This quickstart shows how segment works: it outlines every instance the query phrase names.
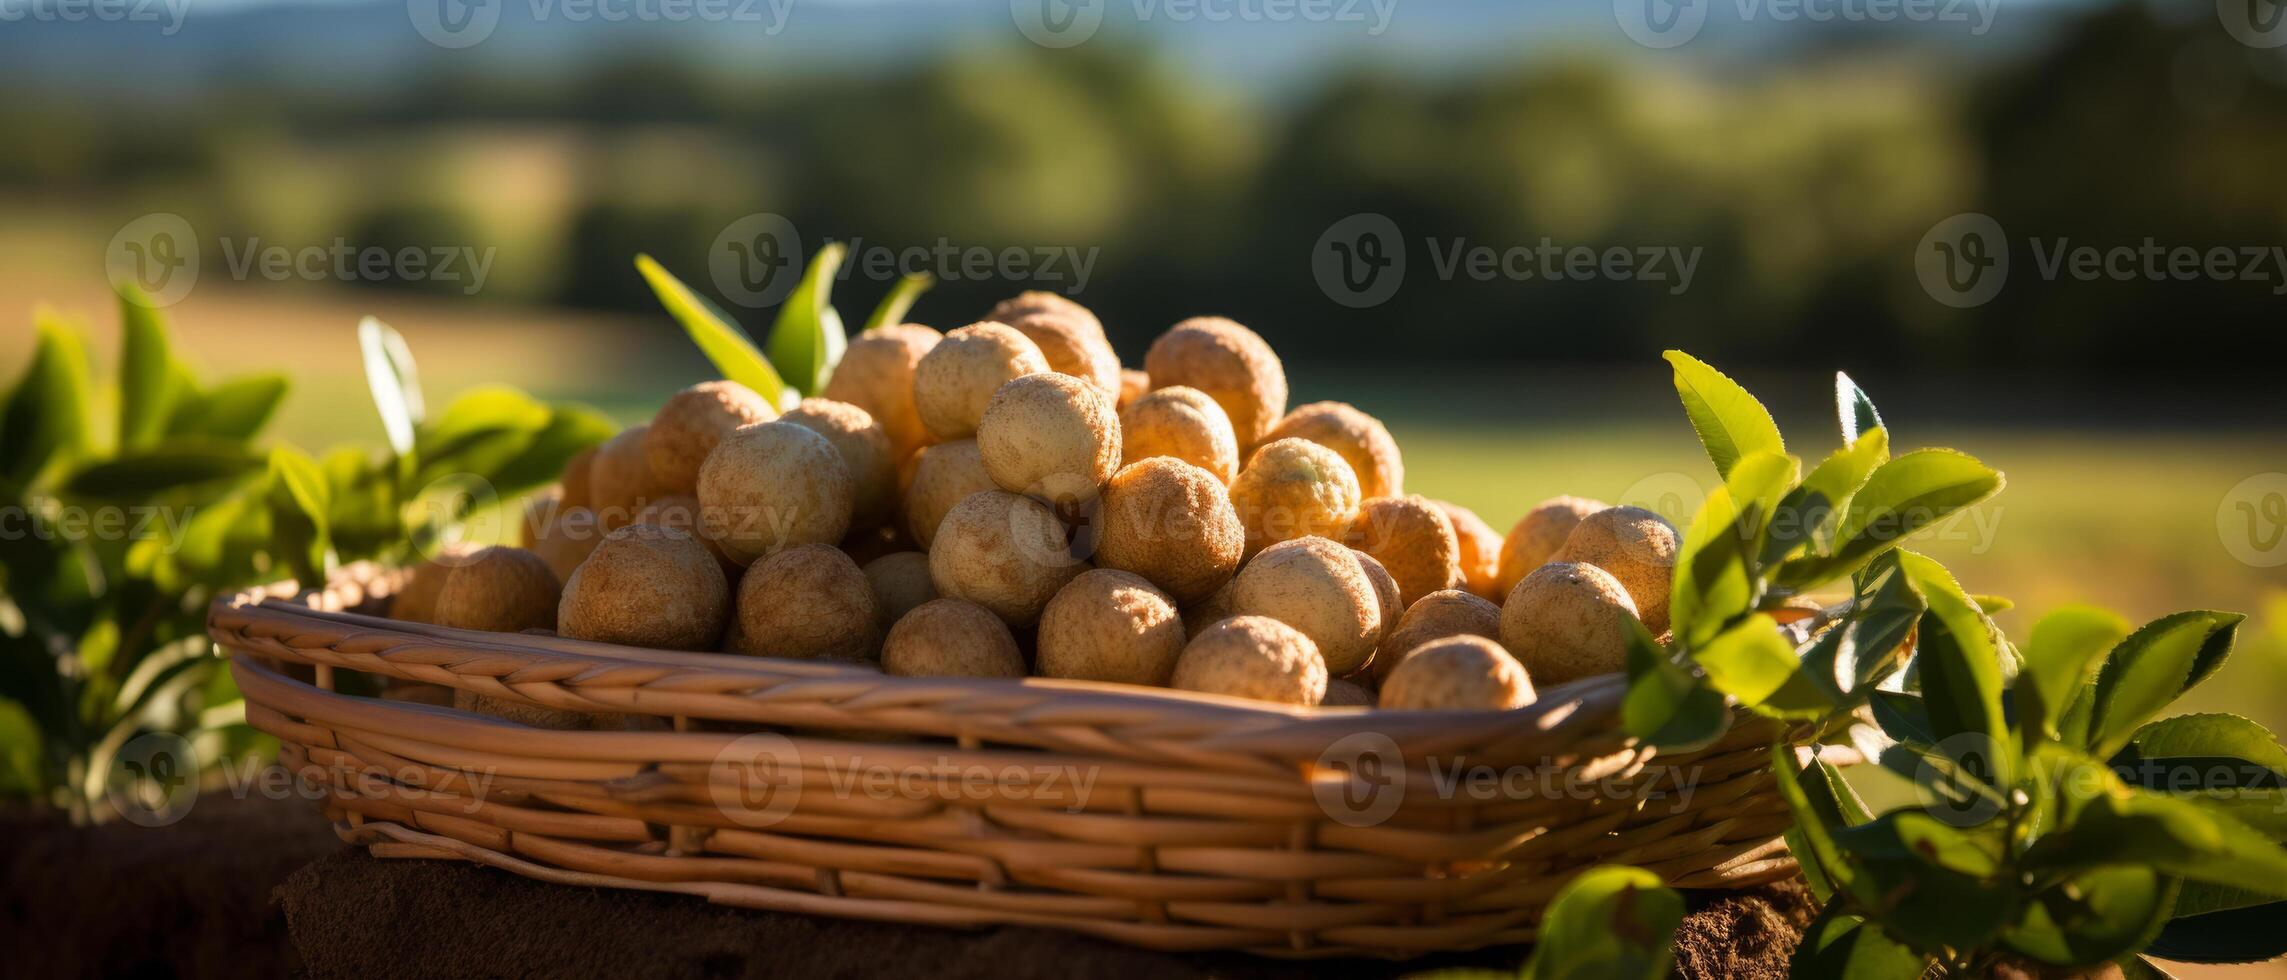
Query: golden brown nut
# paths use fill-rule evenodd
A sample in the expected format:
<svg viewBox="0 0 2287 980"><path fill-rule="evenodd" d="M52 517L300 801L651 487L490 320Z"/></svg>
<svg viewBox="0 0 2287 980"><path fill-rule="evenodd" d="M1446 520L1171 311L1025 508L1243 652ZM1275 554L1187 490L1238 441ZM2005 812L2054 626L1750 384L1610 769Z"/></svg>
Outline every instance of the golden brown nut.
<svg viewBox="0 0 2287 980"><path fill-rule="evenodd" d="M1261 441L1284 413L1288 391L1283 366L1268 344L1254 332L1224 317L1197 317L1180 322L1158 338L1148 350L1144 367L1154 387L1188 386L1205 392L1223 407L1232 424L1243 454Z"/></svg>
<svg viewBox="0 0 2287 980"><path fill-rule="evenodd" d="M1375 705L1376 695L1359 684L1343 678L1330 678L1321 705L1328 707L1371 707Z"/></svg>
<svg viewBox="0 0 2287 980"><path fill-rule="evenodd" d="M561 475L560 483L561 489L560 502L563 507L593 508L591 478L593 461L599 451L600 446L591 446L573 455L568 461Z"/></svg>
<svg viewBox="0 0 2287 980"><path fill-rule="evenodd" d="M872 587L884 624L893 623L918 606L939 597L930 576L928 554L917 551L902 551L881 556L863 565L863 571Z"/></svg>
<svg viewBox="0 0 2287 980"><path fill-rule="evenodd" d="M1020 331L1039 348L1052 371L1085 381L1102 391L1109 401L1115 401L1120 389L1120 368L1118 358L1098 326L1064 313L1034 311L999 321Z"/></svg>
<svg viewBox="0 0 2287 980"><path fill-rule="evenodd" d="M1204 599L1182 606L1182 612L1187 636L1196 636L1209 626L1233 614L1231 606L1231 583L1227 582Z"/></svg>
<svg viewBox="0 0 2287 980"><path fill-rule="evenodd" d="M1386 681L1390 671L1412 650L1428 642L1455 636L1474 635L1496 640L1500 637L1501 607L1469 593L1458 590L1443 590L1426 595L1407 608L1392 630L1388 632L1378 650L1372 666L1376 682Z"/></svg>
<svg viewBox="0 0 2287 980"><path fill-rule="evenodd" d="M702 465L721 440L739 427L776 418L775 407L757 393L736 381L718 380L693 385L671 396L649 425L643 440L644 455L656 479L671 493L693 494Z"/></svg>
<svg viewBox="0 0 2287 980"><path fill-rule="evenodd" d="M1619 580L1592 564L1554 563L1540 567L1521 581L1502 608L1501 641L1540 685L1554 685L1589 676L1625 671L1628 621L1636 617L1635 606Z"/></svg>
<svg viewBox="0 0 2287 980"><path fill-rule="evenodd" d="M1434 640L1409 652L1383 685L1380 694L1380 707L1397 710L1505 710L1529 704L1537 697L1525 667L1492 640L1473 635Z"/></svg>
<svg viewBox="0 0 2287 980"><path fill-rule="evenodd" d="M450 542L440 546L432 557L415 566L407 579L392 598L388 612L392 618L408 622L431 623L435 620L437 600L453 568L478 550L478 546L463 542Z"/></svg>
<svg viewBox="0 0 2287 980"><path fill-rule="evenodd" d="M541 556L522 548L488 547L475 552L452 568L436 600L435 621L440 626L495 632L516 632L534 628L554 630L562 588L559 580Z"/></svg>
<svg viewBox="0 0 2287 980"><path fill-rule="evenodd" d="M1499 589L1499 553L1504 540L1480 516L1467 508L1443 500L1433 500L1446 514L1456 533L1459 549L1459 562L1464 579L1464 588L1477 596L1497 603L1506 596Z"/></svg>
<svg viewBox="0 0 2287 980"><path fill-rule="evenodd" d="M606 533L593 511L582 506L560 510L550 523L541 529L531 548L545 562L560 581L568 582L573 572L602 541Z"/></svg>
<svg viewBox="0 0 2287 980"><path fill-rule="evenodd" d="M1681 542L1675 528L1657 514L1641 508L1623 506L1602 510L1582 519L1555 560L1596 565L1618 579L1631 597L1646 628L1656 635L1668 630L1670 585Z"/></svg>
<svg viewBox="0 0 2287 980"><path fill-rule="evenodd" d="M985 467L978 443L972 438L924 447L917 455L912 479L906 491L905 516L909 535L922 550L930 550L943 518L953 507L972 494L997 488Z"/></svg>
<svg viewBox="0 0 2287 980"><path fill-rule="evenodd" d="M1350 464L1364 497L1402 497L1404 473L1398 445L1380 421L1344 402L1322 401L1297 407L1271 428L1264 441L1286 438L1302 438L1334 450Z"/></svg>
<svg viewBox="0 0 2287 980"><path fill-rule="evenodd" d="M783 420L809 428L825 437L839 453L850 475L853 489L852 528L859 529L876 527L891 519L897 500L895 450L886 432L864 409L852 404L821 398L809 398L782 416Z"/></svg>
<svg viewBox="0 0 2287 980"><path fill-rule="evenodd" d="M584 730L592 727L593 715L577 711L530 704L519 701L489 696L462 689L452 689L451 706L460 711L482 714L531 727L558 730Z"/></svg>
<svg viewBox="0 0 2287 980"><path fill-rule="evenodd" d="M1459 541L1447 515L1426 497L1411 495L1400 498L1369 498L1362 503L1348 538L1355 547L1377 558L1389 571L1399 586L1402 605L1406 606L1432 592L1459 587L1464 583L1459 560Z"/></svg>
<svg viewBox="0 0 2287 980"><path fill-rule="evenodd" d="M1376 651L1379 652L1384 640L1402 617L1406 607L1401 600L1396 581L1382 564L1370 555L1352 548L1351 552L1375 590L1381 615L1381 631L1376 640ZM1372 660L1369 660L1346 673L1349 677L1364 673L1371 679Z"/></svg>
<svg viewBox="0 0 2287 980"><path fill-rule="evenodd" d="M531 549L543 535L546 528L564 508L561 487L548 487L531 494L526 500L522 512L518 542L520 547Z"/></svg>
<svg viewBox="0 0 2287 980"><path fill-rule="evenodd" d="M792 422L774 421L741 428L723 440L701 470L698 487L702 532L737 562L745 563L794 545L814 543L835 544L842 540L850 528L856 490L848 467L832 443L812 429Z"/></svg>
<svg viewBox="0 0 2287 980"><path fill-rule="evenodd" d="M739 581L736 601L742 652L760 655L806 659L863 660L873 657L882 636L882 617L870 580L847 555L831 545L807 544L782 550L755 563Z"/></svg>
<svg viewBox="0 0 2287 980"><path fill-rule="evenodd" d="M1077 321L1088 331L1100 339L1106 335L1099 318L1088 308L1063 294L1049 291L1033 290L1024 292L996 304L982 319L989 322L1010 323L1013 319L1031 315L1047 315L1068 317Z"/></svg>
<svg viewBox="0 0 2287 980"><path fill-rule="evenodd" d="M677 494L653 500L638 512L630 523L637 524L649 524L682 530L698 538L724 566L726 575L734 580L743 572L746 564L730 555L720 543L704 536L701 524L701 508L696 498L688 495Z"/></svg>
<svg viewBox="0 0 2287 980"><path fill-rule="evenodd" d="M954 506L941 523L930 551L931 577L940 595L967 600L990 610L1012 626L1023 627L1035 624L1049 600L1069 581L1088 566L1069 552L1065 526L1048 506L1030 498L994 489L974 494Z"/></svg>
<svg viewBox="0 0 2287 980"><path fill-rule="evenodd" d="M1320 704L1329 685L1326 665L1309 637L1276 619L1251 614L1227 617L1206 628L1186 645L1177 662L1169 684L1176 689L1306 706Z"/></svg>
<svg viewBox="0 0 2287 980"><path fill-rule="evenodd" d="M1136 573L1172 594L1179 602L1194 603L1223 586L1239 568L1245 535L1223 485L1204 470L1168 457L1151 457L1120 469L1104 487L1094 559L1101 566Z"/></svg>
<svg viewBox="0 0 2287 980"><path fill-rule="evenodd" d="M939 332L926 326L911 323L870 329L851 339L821 396L860 407L885 429L896 457L903 460L931 440L914 404L914 377L921 358L943 338Z"/></svg>
<svg viewBox="0 0 2287 980"><path fill-rule="evenodd" d="M1109 393L1066 374L1044 373L1017 378L1002 385L993 395L977 427L976 441L986 471L1001 489L1046 498L1056 496L1057 483L1070 483L1070 489L1088 497L1119 468L1121 435L1119 421Z"/></svg>
<svg viewBox="0 0 2287 980"><path fill-rule="evenodd" d="M882 667L886 673L897 676L1019 678L1025 674L1023 658L1007 625L990 611L960 599L944 598L923 603L899 619L890 629L882 650Z"/></svg>
<svg viewBox="0 0 2287 980"><path fill-rule="evenodd" d="M665 649L704 650L713 647L731 613L731 590L720 564L706 546L685 531L635 523L609 533L565 585L558 616L559 633L570 638Z"/></svg>
<svg viewBox="0 0 2287 980"><path fill-rule="evenodd" d="M977 323L951 331L921 359L915 369L914 398L917 411L928 432L941 441L972 437L993 394L1002 384L1024 375L1049 372L1049 365L1039 348L1019 331L1000 323Z"/></svg>
<svg viewBox="0 0 2287 980"><path fill-rule="evenodd" d="M626 525L648 500L674 493L675 489L652 471L645 448L648 425L636 425L628 428L599 446L590 464L589 481L590 506L606 531Z"/></svg>
<svg viewBox="0 0 2287 980"><path fill-rule="evenodd" d="M1230 487L1231 500L1246 531L1246 553L1250 556L1272 543L1307 536L1341 538L1355 519L1361 499L1357 482L1347 463L1330 449L1301 439L1284 439L1266 443L1255 451Z"/></svg>
<svg viewBox="0 0 2287 980"><path fill-rule="evenodd" d="M1308 635L1325 661L1325 667L1332 676L1342 676L1365 664L1383 635L1382 603L1374 585L1353 551L1325 538L1304 537L1272 545L1246 564L1234 580L1230 606L1235 614L1269 616Z"/></svg>
<svg viewBox="0 0 2287 980"><path fill-rule="evenodd" d="M1110 569L1094 569L1075 577L1047 604L1039 623L1037 665L1040 676L1155 686L1165 686L1185 645L1185 631L1174 598L1136 574Z"/></svg>
<svg viewBox="0 0 2287 980"><path fill-rule="evenodd" d="M1504 542L1499 557L1497 586L1502 602L1522 578L1553 559L1582 519L1609 506L1600 501L1570 496L1560 496L1539 503L1515 524Z"/></svg>
<svg viewBox="0 0 2287 980"><path fill-rule="evenodd" d="M1171 457L1204 469L1226 486L1236 477L1239 466L1237 438L1226 414L1213 399L1196 389L1178 386L1153 390L1126 407L1121 413L1122 461L1130 464L1155 456Z"/></svg>
<svg viewBox="0 0 2287 980"><path fill-rule="evenodd" d="M1123 368L1120 373L1120 387L1117 407L1124 410L1150 390L1149 375L1140 370Z"/></svg>

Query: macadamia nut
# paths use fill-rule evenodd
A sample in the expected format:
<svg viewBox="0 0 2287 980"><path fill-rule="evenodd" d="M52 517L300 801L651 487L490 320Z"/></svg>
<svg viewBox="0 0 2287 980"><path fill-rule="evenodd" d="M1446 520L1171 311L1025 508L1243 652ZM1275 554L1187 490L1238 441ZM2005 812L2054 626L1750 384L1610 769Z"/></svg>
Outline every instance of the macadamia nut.
<svg viewBox="0 0 2287 980"><path fill-rule="evenodd" d="M1204 469L1227 487L1237 475L1239 462L1237 438L1227 415L1218 403L1197 389L1179 386L1157 389L1141 396L1121 412L1122 458L1127 465L1155 456L1168 456Z"/></svg>
<svg viewBox="0 0 2287 980"><path fill-rule="evenodd" d="M951 331L920 360L915 369L914 398L917 411L927 430L939 440L963 439L973 435L995 391L1006 382L1030 374L1049 372L1049 364L1036 345L1020 332L1003 324L987 322L970 325Z"/></svg>
<svg viewBox="0 0 2287 980"><path fill-rule="evenodd" d="M809 659L863 660L872 658L881 639L881 612L869 578L845 553L830 545L808 544L782 550L755 563L740 580L736 602L743 651L759 655Z"/></svg>
<svg viewBox="0 0 2287 980"><path fill-rule="evenodd" d="M1017 378L1002 385L991 398L977 427L976 440L986 471L1001 489L1040 497L1053 493L1052 483L1064 481L1090 495L1119 468L1121 427L1109 393L1066 374L1044 373Z"/></svg>
<svg viewBox="0 0 2287 980"><path fill-rule="evenodd" d="M932 440L914 403L914 379L919 362L943 337L938 331L921 324L902 324L866 330L851 340L822 393L822 397L860 407L882 426L890 440L895 458L904 459Z"/></svg>
<svg viewBox="0 0 2287 980"><path fill-rule="evenodd" d="M1582 519L1559 551L1556 560L1594 565L1607 571L1622 584L1634 602L1645 627L1656 635L1668 630L1670 584L1680 545L1675 528L1653 511L1625 506L1601 510Z"/></svg>
<svg viewBox="0 0 2287 980"><path fill-rule="evenodd" d="M1086 564L1071 554L1064 525L1047 505L1028 497L995 490L974 494L954 506L939 527L930 551L931 578L941 596L968 600L995 613L1012 626L1034 625L1047 604L1066 583L1086 568Z"/></svg>
<svg viewBox="0 0 2287 980"><path fill-rule="evenodd" d="M1324 699L1329 680L1325 664L1309 637L1280 621L1263 616L1241 615L1225 618L1208 627L1186 645L1178 659L1170 683L1174 689L1307 706L1317 705Z"/></svg>
<svg viewBox="0 0 2287 980"><path fill-rule="evenodd" d="M1398 445L1380 421L1346 403L1326 401L1302 405L1286 415L1262 438L1266 441L1284 438L1301 438L1334 450L1350 464L1365 498L1403 496L1404 471Z"/></svg>
<svg viewBox="0 0 2287 980"><path fill-rule="evenodd" d="M664 649L709 650L722 633L731 609L731 590L720 564L707 547L687 532L653 525L633 524L611 532L577 568L565 586L558 614L559 633L570 638Z"/></svg>
<svg viewBox="0 0 2287 980"><path fill-rule="evenodd" d="M1534 507L1513 526L1499 553L1497 586L1501 602L1514 589L1517 582L1555 557L1579 522L1590 514L1605 509L1609 506L1597 500L1568 496L1560 496L1542 502Z"/></svg>
<svg viewBox="0 0 2287 980"><path fill-rule="evenodd" d="M1554 685L1589 676L1625 671L1628 621L1636 617L1636 608L1620 581L1596 565L1552 562L1522 579L1502 608L1501 644L1523 664L1530 676L1543 685Z"/></svg>
<svg viewBox="0 0 2287 980"><path fill-rule="evenodd" d="M1459 540L1447 515L1427 498L1416 495L1398 498L1369 498L1363 502L1349 532L1352 545L1378 559L1397 581L1403 606L1408 606L1426 594L1463 585L1459 556Z"/></svg>
<svg viewBox="0 0 2287 980"><path fill-rule="evenodd" d="M554 629L562 586L543 558L523 548L489 547L478 550L452 567L436 600L436 625L464 629L511 633L529 629Z"/></svg>
<svg viewBox="0 0 2287 980"><path fill-rule="evenodd" d="M1183 622L1173 598L1138 575L1111 569L1094 569L1075 577L1047 604L1039 623L1037 665L1041 676L1155 686L1165 686L1186 643Z"/></svg>
<svg viewBox="0 0 2287 980"><path fill-rule="evenodd" d="M882 650L883 671L894 676L1016 678L1025 676L1024 660L1008 627L1000 618L984 608L959 599L943 598L930 601L905 614L890 630Z"/></svg>
<svg viewBox="0 0 2287 980"><path fill-rule="evenodd" d="M1222 484L1204 470L1168 457L1151 457L1120 469L1104 487L1094 559L1098 565L1138 574L1185 603L1196 602L1223 586L1238 569L1244 544L1244 530Z"/></svg>
<svg viewBox="0 0 2287 980"><path fill-rule="evenodd" d="M1380 694L1380 707L1397 710L1505 710L1529 704L1537 697L1526 669L1492 640L1477 636L1464 636L1432 641L1408 653L1383 685Z"/></svg>
<svg viewBox="0 0 2287 980"><path fill-rule="evenodd" d="M643 437L643 450L650 469L667 491L689 495L695 490L701 466L720 441L741 426L769 420L777 415L775 408L754 391L734 381L720 380L693 385L671 396L649 425Z"/></svg>
<svg viewBox="0 0 2287 980"><path fill-rule="evenodd" d="M1230 488L1231 500L1246 531L1246 553L1250 555L1280 541L1309 536L1341 538L1355 519L1361 500L1357 483L1347 463L1330 449L1301 439L1283 439L1266 443L1254 452Z"/></svg>
<svg viewBox="0 0 2287 980"><path fill-rule="evenodd" d="M784 420L743 427L724 439L701 469L698 487L702 532L735 560L744 563L795 545L811 543L834 544L842 540L851 526L855 492L849 468L831 442L810 428Z"/></svg>
<svg viewBox="0 0 2287 980"><path fill-rule="evenodd" d="M1383 635L1382 603L1373 584L1353 551L1325 538L1305 537L1272 545L1246 564L1234 580L1230 606L1235 614L1270 617L1305 634L1324 658L1326 670L1333 676L1344 676L1367 662Z"/></svg>
<svg viewBox="0 0 2287 980"><path fill-rule="evenodd" d="M1261 441L1284 413L1288 392L1283 366L1268 344L1248 328L1223 317L1196 317L1180 322L1156 339L1147 352L1144 369L1155 387L1189 386L1206 393L1225 409L1244 453Z"/></svg>

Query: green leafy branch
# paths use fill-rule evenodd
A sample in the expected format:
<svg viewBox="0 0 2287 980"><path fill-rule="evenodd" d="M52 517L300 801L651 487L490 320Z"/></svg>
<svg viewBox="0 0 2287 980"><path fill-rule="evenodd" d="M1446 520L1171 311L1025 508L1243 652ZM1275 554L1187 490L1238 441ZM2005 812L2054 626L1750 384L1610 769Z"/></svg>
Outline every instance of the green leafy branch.
<svg viewBox="0 0 2287 980"><path fill-rule="evenodd" d="M791 295L778 311L765 346L760 348L725 314L647 255L638 254L635 265L667 310L727 380L739 382L782 408L794 399L821 394L848 345L843 321L830 301L833 280L846 254L846 246L831 242L811 257ZM933 285L932 276L917 274L902 277L869 316L863 330L901 323L917 299Z"/></svg>

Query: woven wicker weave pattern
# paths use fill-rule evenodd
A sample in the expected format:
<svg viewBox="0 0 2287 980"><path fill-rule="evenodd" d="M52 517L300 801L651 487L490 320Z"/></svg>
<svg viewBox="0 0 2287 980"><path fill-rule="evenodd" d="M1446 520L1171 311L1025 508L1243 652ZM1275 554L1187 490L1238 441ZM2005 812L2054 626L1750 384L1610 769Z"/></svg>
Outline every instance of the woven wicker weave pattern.
<svg viewBox="0 0 2287 980"><path fill-rule="evenodd" d="M252 725L281 739L285 762L323 790L338 831L382 856L463 858L558 882L696 893L718 903L955 927L1020 924L1069 929L1159 950L1241 949L1273 956L1406 955L1528 941L1543 905L1574 871L1599 863L1639 864L1685 887L1744 887L1794 872L1776 837L1789 822L1767 772L1768 725L1748 722L1699 753L1658 758L1617 731L1620 678L1596 678L1547 690L1536 704L1510 712L1400 712L1293 708L1177 692L1063 682L896 678L855 666L623 648L543 636L472 633L372 617L394 580L365 567L312 595L263 590L216 602L211 634L230 651ZM552 732L434 706L333 693L342 670L553 707L661 719L658 730ZM1358 738L1373 738L1388 803L1362 821L1327 804L1344 782L1323 761ZM1457 769L1528 774L1555 792L1455 790ZM767 793L754 793L755 762L767 763Z"/></svg>

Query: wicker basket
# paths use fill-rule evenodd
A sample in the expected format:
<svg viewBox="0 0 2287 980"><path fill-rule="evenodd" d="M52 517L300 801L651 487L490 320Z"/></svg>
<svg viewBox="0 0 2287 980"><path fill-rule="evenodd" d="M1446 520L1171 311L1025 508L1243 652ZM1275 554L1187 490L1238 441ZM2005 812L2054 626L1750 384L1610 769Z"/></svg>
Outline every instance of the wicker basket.
<svg viewBox="0 0 2287 980"><path fill-rule="evenodd" d="M1621 680L1601 677L1552 688L1523 710L1463 713L1305 709L1111 684L896 678L856 666L626 648L536 635L483 634L379 619L395 577L360 567L319 593L270 588L216 601L209 618L212 637L229 651L251 725L280 738L284 763L315 787L339 834L379 856L468 859L552 882L691 893L725 905L953 927L1017 924L1065 929L1159 950L1236 949L1274 957L1405 956L1529 941L1546 900L1576 871L1601 862L1640 865L1683 887L1746 887L1795 872L1778 836L1789 821L1767 769L1768 724L1744 722L1703 752L1660 758L1616 730ZM427 704L335 693L345 671L632 719L629 731L545 731Z"/></svg>

